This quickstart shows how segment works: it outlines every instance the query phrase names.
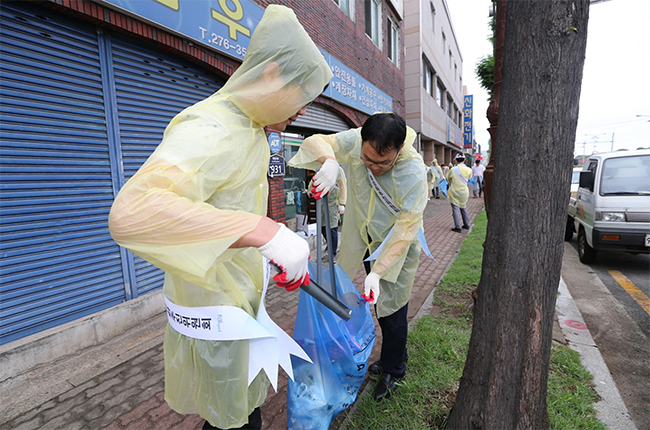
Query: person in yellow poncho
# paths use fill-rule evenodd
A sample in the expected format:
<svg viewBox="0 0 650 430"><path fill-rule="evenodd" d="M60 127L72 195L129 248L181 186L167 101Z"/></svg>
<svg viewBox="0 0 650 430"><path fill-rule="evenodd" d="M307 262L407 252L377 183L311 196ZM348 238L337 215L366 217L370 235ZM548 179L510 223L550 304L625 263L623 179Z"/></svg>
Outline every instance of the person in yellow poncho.
<svg viewBox="0 0 650 430"><path fill-rule="evenodd" d="M444 179L444 175L442 170L438 163L437 159L434 159L429 169L433 177L433 185L432 198L434 195L436 199L440 199L440 182Z"/></svg>
<svg viewBox="0 0 650 430"><path fill-rule="evenodd" d="M374 253L383 244L372 267L366 266L367 276L364 283L364 296L376 305L375 310L383 335L380 360L369 367L370 372L381 376L373 394L374 399L378 401L389 396L406 373L406 351L408 303L419 261L420 245L417 236L423 222L422 217L427 201L426 167L421 157L413 147L415 132L407 126L402 118L392 113L374 114L359 128L330 135L314 135L304 140L298 153L289 161L289 165L318 171L313 180L316 198L328 192L335 183L340 163L347 164L348 194L338 263L352 280L364 259Z"/></svg>
<svg viewBox="0 0 650 430"><path fill-rule="evenodd" d="M322 203L321 210L322 223L321 232L327 242L326 225L324 218L326 208L328 211L330 226L330 233L333 244L328 244L328 253L335 263L338 250L338 227L341 217L344 213L347 200L347 182L344 170L340 166L335 188L334 186L328 194L328 208ZM311 181L308 187L310 189L314 188Z"/></svg>
<svg viewBox="0 0 650 430"><path fill-rule="evenodd" d="M469 196L468 182L472 177L472 170L464 164L465 158L464 154L458 153L455 158L456 166L449 169L447 173L448 189L448 199L451 205L454 224L452 231L461 232L461 215L462 217L462 229L469 229L470 222L466 206Z"/></svg>
<svg viewBox="0 0 650 430"><path fill-rule="evenodd" d="M116 198L109 217L109 228L116 242L165 271L164 294L170 319L164 336L165 398L174 411L185 414L198 414L207 420L204 428L241 428L261 428L261 417L259 407L265 400L270 381L264 372L249 374L249 363L260 357L249 356L249 346L254 342L245 333L236 340L207 340L183 334L171 327L179 314L169 308L191 313L204 309L255 319L260 308L265 281L263 256L275 262L283 271L275 277L278 285L293 289L309 282L307 271L309 244L284 226L265 217L268 197L267 175L270 153L264 126L282 131L300 115L304 115L306 106L322 92L333 76L326 61L290 9L283 6L269 5L252 36L244 62L218 92L179 113L166 128L162 142L141 168L123 187ZM212 318L182 318L188 329L220 331L226 323L221 314L210 314ZM243 327L230 327L235 332Z"/></svg>

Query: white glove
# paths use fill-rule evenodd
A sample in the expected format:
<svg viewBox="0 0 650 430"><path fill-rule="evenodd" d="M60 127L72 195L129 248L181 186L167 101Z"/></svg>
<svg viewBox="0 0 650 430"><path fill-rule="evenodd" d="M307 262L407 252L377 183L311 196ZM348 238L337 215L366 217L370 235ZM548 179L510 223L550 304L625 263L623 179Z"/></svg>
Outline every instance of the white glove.
<svg viewBox="0 0 650 430"><path fill-rule="evenodd" d="M280 229L271 240L261 247L257 248L261 254L279 267L281 272L273 277L278 286L285 288L289 291L293 291L302 285L308 285L310 281L308 272L309 248L307 241L301 238L282 224L280 224Z"/></svg>
<svg viewBox="0 0 650 430"><path fill-rule="evenodd" d="M380 293L379 285L380 279L378 275L372 272L365 278L364 287L364 294L362 297L370 304L376 304Z"/></svg>
<svg viewBox="0 0 650 430"><path fill-rule="evenodd" d="M345 211L345 205L339 205L339 215L343 215Z"/></svg>
<svg viewBox="0 0 650 430"><path fill-rule="evenodd" d="M332 159L327 159L318 171L314 176L312 182L314 187L311 192L317 200L318 199L327 194L336 183L339 172L339 165L337 161Z"/></svg>

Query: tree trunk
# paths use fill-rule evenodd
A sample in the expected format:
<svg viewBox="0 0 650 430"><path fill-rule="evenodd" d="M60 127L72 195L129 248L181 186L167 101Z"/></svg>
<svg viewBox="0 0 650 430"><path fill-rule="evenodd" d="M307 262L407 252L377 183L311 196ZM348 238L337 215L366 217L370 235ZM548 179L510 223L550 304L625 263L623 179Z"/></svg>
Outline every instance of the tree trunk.
<svg viewBox="0 0 650 430"><path fill-rule="evenodd" d="M507 0L502 84L497 139L494 149L495 164L492 199L474 322L468 354L456 401L447 425L448 429L542 429L549 427L546 398L554 310L563 254L563 234L566 221L580 90L586 44L589 0L549 0L539 1Z"/></svg>

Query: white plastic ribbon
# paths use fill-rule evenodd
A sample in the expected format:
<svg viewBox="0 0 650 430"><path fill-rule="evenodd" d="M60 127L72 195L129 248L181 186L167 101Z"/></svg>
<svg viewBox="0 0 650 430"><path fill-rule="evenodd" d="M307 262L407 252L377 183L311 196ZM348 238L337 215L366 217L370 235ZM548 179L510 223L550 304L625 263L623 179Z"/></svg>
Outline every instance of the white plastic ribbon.
<svg viewBox="0 0 650 430"><path fill-rule="evenodd" d="M242 309L232 306L185 307L175 304L165 297L167 309L168 320L172 328L179 333L195 339L219 341L244 340L249 339L249 353L248 386L252 382L260 371L264 370L277 393L278 365L282 367L292 380L293 372L290 355L294 355L311 363L312 361L305 351L285 332L272 320L266 311L264 301L268 286L270 275L268 260L264 258L264 287L256 319L251 316Z"/></svg>

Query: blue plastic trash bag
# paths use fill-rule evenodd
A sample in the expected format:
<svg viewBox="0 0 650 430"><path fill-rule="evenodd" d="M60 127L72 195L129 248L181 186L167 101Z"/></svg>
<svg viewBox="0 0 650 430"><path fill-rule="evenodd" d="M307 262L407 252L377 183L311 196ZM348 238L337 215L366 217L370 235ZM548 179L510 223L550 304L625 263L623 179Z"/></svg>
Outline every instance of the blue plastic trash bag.
<svg viewBox="0 0 650 430"><path fill-rule="evenodd" d="M448 185L447 180L443 179L439 184L438 186L443 194L443 195L447 196L447 189Z"/></svg>
<svg viewBox="0 0 650 430"><path fill-rule="evenodd" d="M289 430L327 430L332 422L338 415L355 401L359 389L365 377L369 358L375 342L375 328L368 303L362 300L355 286L339 266L335 265L338 300L352 310L352 317L346 322L301 290L293 338L302 346L314 363L309 363L292 355L294 379L288 381L287 420ZM330 280L329 270L321 265L322 281L321 286L329 292ZM316 280L316 264L310 261L309 266L310 277Z"/></svg>

